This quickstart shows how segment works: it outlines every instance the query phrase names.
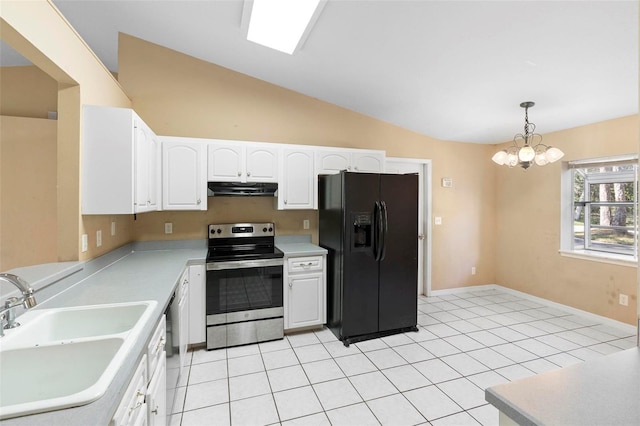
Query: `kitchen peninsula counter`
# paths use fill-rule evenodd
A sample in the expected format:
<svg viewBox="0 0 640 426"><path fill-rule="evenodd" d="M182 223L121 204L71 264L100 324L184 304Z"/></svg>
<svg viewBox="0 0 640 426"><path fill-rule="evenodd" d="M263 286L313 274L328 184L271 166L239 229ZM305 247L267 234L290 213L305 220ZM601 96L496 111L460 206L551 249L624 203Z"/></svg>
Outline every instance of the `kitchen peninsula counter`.
<svg viewBox="0 0 640 426"><path fill-rule="evenodd" d="M18 425L39 426L108 425L143 353L146 353L147 343L165 309L185 267L191 264L204 264L206 256L206 241L181 243L176 242L154 243L134 243L103 256L82 264L79 271L74 272L77 281L64 284L64 289L56 288L57 294L47 300L36 295L39 304L34 309L59 308L77 306L155 300L157 304L150 318L144 326L139 339L135 342L128 356L117 373L104 395L95 401L78 407L0 420L2 426Z"/></svg>
<svg viewBox="0 0 640 426"><path fill-rule="evenodd" d="M518 423L519 425L608 426L618 425L623 426L640 425L640 348L636 347L596 359L486 389L485 398L501 412L501 425Z"/></svg>

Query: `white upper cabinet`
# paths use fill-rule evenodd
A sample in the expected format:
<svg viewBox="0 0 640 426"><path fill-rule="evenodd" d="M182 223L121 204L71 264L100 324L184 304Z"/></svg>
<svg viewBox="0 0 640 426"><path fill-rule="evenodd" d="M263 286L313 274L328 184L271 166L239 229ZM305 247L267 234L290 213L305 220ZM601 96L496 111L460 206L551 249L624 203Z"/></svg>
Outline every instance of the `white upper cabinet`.
<svg viewBox="0 0 640 426"><path fill-rule="evenodd" d="M237 142L210 140L208 144L208 164L207 177L208 181L229 182L278 182L278 149L276 145L268 144L258 144L243 142Z"/></svg>
<svg viewBox="0 0 640 426"><path fill-rule="evenodd" d="M162 137L162 167L163 206L163 210L207 210L207 197L206 160L204 148L204 144L198 139Z"/></svg>
<svg viewBox="0 0 640 426"><path fill-rule="evenodd" d="M277 208L281 210L286 209L315 209L315 203L316 181L314 171L314 149L304 148L282 148L282 162L280 172L280 178L278 183Z"/></svg>
<svg viewBox="0 0 640 426"><path fill-rule="evenodd" d="M318 148L316 152L316 174L335 174L343 170L358 172L380 173L384 171L384 161L385 155L384 151L359 150L335 148Z"/></svg>
<svg viewBox="0 0 640 426"><path fill-rule="evenodd" d="M83 124L81 173L82 179L82 214L132 214L158 210L160 205L160 152L157 137L132 109L84 105L82 113Z"/></svg>
<svg viewBox="0 0 640 426"><path fill-rule="evenodd" d="M278 182L278 159L279 149L265 144L251 144L246 146L246 182Z"/></svg>

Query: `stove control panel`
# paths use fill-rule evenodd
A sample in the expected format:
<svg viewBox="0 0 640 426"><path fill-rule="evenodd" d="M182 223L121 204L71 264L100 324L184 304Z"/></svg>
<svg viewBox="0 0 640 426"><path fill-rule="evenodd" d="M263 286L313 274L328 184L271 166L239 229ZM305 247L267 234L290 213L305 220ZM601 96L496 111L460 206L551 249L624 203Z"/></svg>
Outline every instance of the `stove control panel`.
<svg viewBox="0 0 640 426"><path fill-rule="evenodd" d="M275 236L275 227L274 223L237 223L233 224L212 224L208 225L208 233L209 239L218 238L269 237Z"/></svg>

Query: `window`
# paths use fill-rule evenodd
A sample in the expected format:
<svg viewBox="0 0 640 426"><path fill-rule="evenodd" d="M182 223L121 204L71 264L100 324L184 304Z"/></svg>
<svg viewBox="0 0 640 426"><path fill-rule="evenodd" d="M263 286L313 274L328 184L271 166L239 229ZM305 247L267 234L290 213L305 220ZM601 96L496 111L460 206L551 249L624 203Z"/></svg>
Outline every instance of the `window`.
<svg viewBox="0 0 640 426"><path fill-rule="evenodd" d="M570 244L565 244L565 249L586 254L601 255L614 254L632 260L637 258L638 235L637 204L638 193L637 180L638 161L636 156L608 158L569 162L567 172L570 176L564 181L571 184L571 189L570 226L564 227L570 229ZM568 219L562 223L569 224ZM566 197L569 191L564 192Z"/></svg>

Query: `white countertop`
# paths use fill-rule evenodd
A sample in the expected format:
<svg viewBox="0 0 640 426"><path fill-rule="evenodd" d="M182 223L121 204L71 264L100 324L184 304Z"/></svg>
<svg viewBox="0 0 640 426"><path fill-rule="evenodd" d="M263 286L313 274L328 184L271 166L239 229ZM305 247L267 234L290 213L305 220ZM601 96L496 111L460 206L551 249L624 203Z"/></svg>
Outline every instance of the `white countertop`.
<svg viewBox="0 0 640 426"><path fill-rule="evenodd" d="M485 399L520 425L605 426L623 426L640 425L640 348L633 348L603 357L486 389Z"/></svg>
<svg viewBox="0 0 640 426"><path fill-rule="evenodd" d="M104 396L89 404L74 408L14 418L0 421L1 425L14 425L45 426L98 425L103 426L109 423L135 368L146 349L146 344L166 306L185 267L189 264L204 263L206 256L206 247L199 249L144 250L131 252L68 288L64 291L43 303L38 304L34 309L89 305L149 300L156 300L158 304L141 334L141 338L132 346L131 353L116 375Z"/></svg>
<svg viewBox="0 0 640 426"><path fill-rule="evenodd" d="M293 236L275 237L275 246L284 253L286 257L301 256L322 255L327 254L327 250L317 245L311 243L311 237L307 235L303 235L299 236Z"/></svg>

